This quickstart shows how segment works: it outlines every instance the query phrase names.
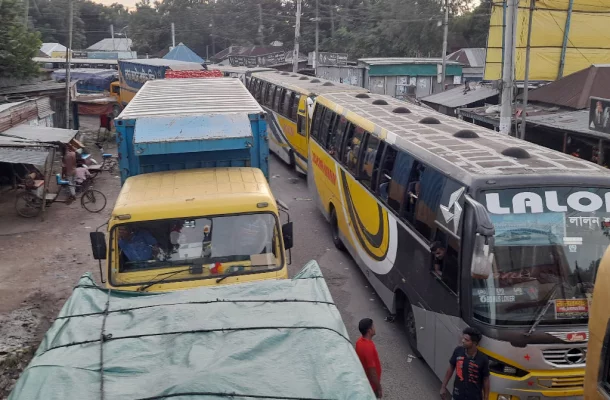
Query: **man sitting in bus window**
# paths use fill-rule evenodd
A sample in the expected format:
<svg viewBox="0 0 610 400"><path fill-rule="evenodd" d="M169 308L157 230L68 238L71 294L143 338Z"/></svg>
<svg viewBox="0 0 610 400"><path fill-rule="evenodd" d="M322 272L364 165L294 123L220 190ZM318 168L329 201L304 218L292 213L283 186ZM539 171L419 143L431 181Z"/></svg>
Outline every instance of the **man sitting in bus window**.
<svg viewBox="0 0 610 400"><path fill-rule="evenodd" d="M431 250L433 258L433 272L440 276L442 275L443 260L446 252L446 250L443 246L440 241L434 241L431 246Z"/></svg>

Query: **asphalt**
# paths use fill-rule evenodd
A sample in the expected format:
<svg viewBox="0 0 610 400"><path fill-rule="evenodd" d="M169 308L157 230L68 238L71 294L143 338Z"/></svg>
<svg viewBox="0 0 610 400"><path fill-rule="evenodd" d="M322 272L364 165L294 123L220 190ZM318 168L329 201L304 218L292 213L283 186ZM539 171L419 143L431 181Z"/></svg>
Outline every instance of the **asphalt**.
<svg viewBox="0 0 610 400"><path fill-rule="evenodd" d="M408 343L400 322L390 322L386 320L389 315L387 310L349 254L337 250L333 244L329 225L318 209L307 186L307 180L292 170L278 158L270 155L270 182L274 195L288 205L290 217L294 224L294 247L291 252L292 262L288 269L291 277L308 261L314 259L319 263L334 300L338 307L353 344L360 335L357 327L359 319L367 317L372 318L375 324L377 334L374 339L377 347L383 370L381 381L385 399L396 400L439 399L440 382L433 372L423 360L415 358Z"/></svg>

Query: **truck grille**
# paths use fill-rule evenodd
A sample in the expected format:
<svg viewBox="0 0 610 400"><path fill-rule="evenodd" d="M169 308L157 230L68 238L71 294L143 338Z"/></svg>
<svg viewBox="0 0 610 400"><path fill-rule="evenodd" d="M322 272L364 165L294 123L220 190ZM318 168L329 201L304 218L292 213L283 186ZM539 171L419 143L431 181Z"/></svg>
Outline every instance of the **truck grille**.
<svg viewBox="0 0 610 400"><path fill-rule="evenodd" d="M554 365L563 366L574 366L578 365L585 364L586 360L587 348L585 347L576 347L572 348L554 348L546 349L542 350L543 356L546 361Z"/></svg>
<svg viewBox="0 0 610 400"><path fill-rule="evenodd" d="M566 376L550 378L538 378L538 384L546 388L553 389L576 389L584 387L584 375L578 376Z"/></svg>

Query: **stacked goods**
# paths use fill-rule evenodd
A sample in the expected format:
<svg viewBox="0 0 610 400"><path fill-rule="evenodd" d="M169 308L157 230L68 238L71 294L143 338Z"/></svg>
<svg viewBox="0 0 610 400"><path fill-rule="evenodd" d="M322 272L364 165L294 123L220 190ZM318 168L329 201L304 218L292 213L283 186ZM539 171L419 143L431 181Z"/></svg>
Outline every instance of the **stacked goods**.
<svg viewBox="0 0 610 400"><path fill-rule="evenodd" d="M218 70L183 70L179 71L167 70L165 73L165 79L188 78L208 78L223 77L223 73Z"/></svg>

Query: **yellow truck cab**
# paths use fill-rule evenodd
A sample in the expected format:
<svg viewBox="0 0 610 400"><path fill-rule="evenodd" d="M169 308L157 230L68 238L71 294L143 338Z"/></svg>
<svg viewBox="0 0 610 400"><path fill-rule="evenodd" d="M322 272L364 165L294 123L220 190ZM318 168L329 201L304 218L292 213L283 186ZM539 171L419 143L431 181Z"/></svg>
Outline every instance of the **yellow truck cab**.
<svg viewBox="0 0 610 400"><path fill-rule="evenodd" d="M585 377L584 396L586 400L605 400L610 399L610 353L609 349L610 343L610 250L607 250L598 268L590 310L589 325L589 336Z"/></svg>
<svg viewBox="0 0 610 400"><path fill-rule="evenodd" d="M281 227L278 205L261 170L254 168L212 168L161 172L139 175L127 179L119 195L108 225L108 249L94 246L94 257L107 260L107 287L114 289L144 291L166 291L214 285L287 278L287 263L284 248L291 247L291 225Z"/></svg>
<svg viewBox="0 0 610 400"><path fill-rule="evenodd" d="M280 227L278 203L274 198L268 184L269 171L266 114L240 81L232 78L209 79L161 79L146 82L116 120L118 154L122 188L108 225L108 243L102 232L92 233L93 254L96 259L105 259L109 287L126 290L161 291L287 277L285 249L292 248L292 226L290 221Z"/></svg>

